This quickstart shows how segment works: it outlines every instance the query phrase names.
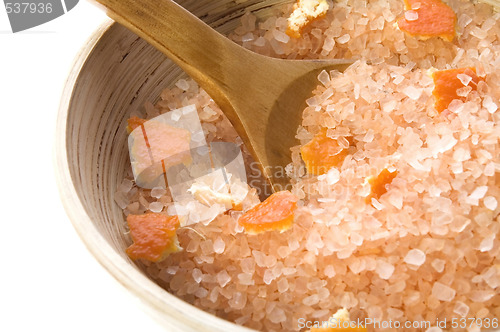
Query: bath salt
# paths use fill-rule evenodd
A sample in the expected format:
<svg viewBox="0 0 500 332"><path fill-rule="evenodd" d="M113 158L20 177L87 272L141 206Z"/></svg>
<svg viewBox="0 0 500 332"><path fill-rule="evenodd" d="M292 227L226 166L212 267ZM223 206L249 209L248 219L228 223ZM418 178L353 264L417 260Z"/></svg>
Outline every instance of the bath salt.
<svg viewBox="0 0 500 332"><path fill-rule="evenodd" d="M493 262L498 259L497 236L499 229L496 216L500 197L496 184L500 163L498 148L498 97L500 89L496 73L499 66L500 44L496 35L500 15L489 16L491 8L484 4L472 3L462 6L451 3L458 20L455 39L450 43L439 38L419 39L400 30L396 21L411 20L416 24L424 19L424 1L411 0L404 14L402 1L370 1L367 6L356 6L352 0L337 3L297 36L287 34L289 8L271 13L264 21L251 14L243 15L241 25L228 38L253 52L285 59L357 59L345 72L327 69L317 73L317 86L306 92L301 124L296 129L298 144L291 147L288 165L277 173L290 179L287 189L298 198L296 211L290 216L290 228L249 235L238 222L245 213L260 203L265 194L258 184L260 170L228 119L210 96L192 80L184 78L163 91L156 105L149 104L134 115L146 121L152 117L190 104L198 114L202 130L190 137L191 142L236 142L242 153L249 190L246 197L225 212L211 206L180 204L167 188L146 189L136 185L129 170L122 184L118 180L115 199L126 215L148 213L150 208L163 214L189 214L195 222L178 230L179 245L185 250L167 256L163 262L145 264L145 272L172 294L202 309L254 330L298 331L295 321L298 316L311 320L326 320L342 307L354 317L435 321L439 311L440 318L493 316L499 309L494 299L500 286L500 271ZM334 144L320 154L325 158L340 155L337 161L315 175L306 169L302 149L322 130ZM440 113L435 106L433 72L456 68L454 97ZM370 181L384 170L396 175L381 183L373 196ZM471 72L459 69L474 65L478 81ZM171 120L179 122L184 115L174 112ZM231 178L236 170L229 165L225 173ZM312 154L307 160L323 160ZM427 327L431 331L440 331L439 327ZM192 165L202 165L195 159ZM203 172L203 166L193 170Z"/></svg>
<svg viewBox="0 0 500 332"><path fill-rule="evenodd" d="M435 282L432 288L432 295L438 299L438 300L448 302L452 301L456 294L456 292L454 289L447 286L439 282Z"/></svg>
<svg viewBox="0 0 500 332"><path fill-rule="evenodd" d="M404 258L404 262L405 262L412 265L418 266L422 265L425 261L426 260L426 256L424 252L418 249L413 249L409 251L408 252Z"/></svg>

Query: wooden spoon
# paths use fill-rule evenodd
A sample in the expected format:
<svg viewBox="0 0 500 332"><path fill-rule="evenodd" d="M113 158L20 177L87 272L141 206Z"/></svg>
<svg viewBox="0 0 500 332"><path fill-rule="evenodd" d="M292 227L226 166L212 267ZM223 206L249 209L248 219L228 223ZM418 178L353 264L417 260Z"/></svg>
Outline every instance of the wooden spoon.
<svg viewBox="0 0 500 332"><path fill-rule="evenodd" d="M284 171L284 167L291 162L290 148L298 143L295 136L307 98L319 83L317 77L322 69L343 71L353 62L349 60L284 60L263 56L250 51L236 44L214 30L198 18L171 0L95 0L106 8L107 15L123 25L147 41L174 61L208 93L219 106L231 122L263 172L275 191L287 189L289 180Z"/></svg>

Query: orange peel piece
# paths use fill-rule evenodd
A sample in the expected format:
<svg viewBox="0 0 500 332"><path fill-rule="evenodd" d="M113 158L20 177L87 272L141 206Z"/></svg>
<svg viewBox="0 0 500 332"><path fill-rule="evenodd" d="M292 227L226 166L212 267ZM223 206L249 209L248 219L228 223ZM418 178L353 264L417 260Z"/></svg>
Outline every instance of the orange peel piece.
<svg viewBox="0 0 500 332"><path fill-rule="evenodd" d="M158 262L163 260L171 253L177 252L181 249L178 243L176 232L180 225L179 217L175 216L170 216L157 213L149 213L142 215L127 215L127 221L133 242L134 243L125 250L130 258L134 260L141 259L147 260L153 262Z"/></svg>
<svg viewBox="0 0 500 332"><path fill-rule="evenodd" d="M371 191L370 195L366 199L366 203L371 203L371 199L376 197L377 201L381 196L387 192L387 185L390 185L394 179L398 174L398 170L391 172L386 168L380 172L376 177L369 177L367 180L371 187Z"/></svg>
<svg viewBox="0 0 500 332"><path fill-rule="evenodd" d="M310 142L301 147L300 152L306 166L307 172L314 175L321 175L327 173L330 168L340 166L348 154L348 150L341 147L336 140L329 137L328 138L326 128L317 133Z"/></svg>
<svg viewBox="0 0 500 332"><path fill-rule="evenodd" d="M440 37L443 39L451 42L454 38L456 33L455 28L457 20L455 12L446 4L439 0L404 0L406 9L404 16L398 19L398 25L401 30L413 36L417 36L424 40L432 37Z"/></svg>
<svg viewBox="0 0 500 332"><path fill-rule="evenodd" d="M470 86L473 91L477 90L477 85L482 79L476 75L476 69L473 67L465 67L467 68L450 69L448 70L436 71L431 74L434 81L434 86L433 95L435 98L435 109L439 112L441 112L448 108L449 104L455 99L465 101L466 97L458 96L457 90L466 86ZM470 77L470 81L465 86L460 79L460 75L466 75Z"/></svg>
<svg viewBox="0 0 500 332"><path fill-rule="evenodd" d="M134 116L127 120L128 124L127 128L126 129L128 134L129 134L136 128L144 124L147 120L139 118L140 117Z"/></svg>
<svg viewBox="0 0 500 332"><path fill-rule="evenodd" d="M288 230L292 226L294 217L294 212L297 206L298 198L289 191L280 191L271 195L265 200L248 211L241 216L238 221L240 225L244 227L245 231L250 234L256 234L268 231L278 230L281 232Z"/></svg>
<svg viewBox="0 0 500 332"><path fill-rule="evenodd" d="M330 8L329 3L325 0L298 0L295 4L293 8L293 12L288 19L288 27L286 32L290 37L297 38L301 36L303 29L315 20L324 17Z"/></svg>

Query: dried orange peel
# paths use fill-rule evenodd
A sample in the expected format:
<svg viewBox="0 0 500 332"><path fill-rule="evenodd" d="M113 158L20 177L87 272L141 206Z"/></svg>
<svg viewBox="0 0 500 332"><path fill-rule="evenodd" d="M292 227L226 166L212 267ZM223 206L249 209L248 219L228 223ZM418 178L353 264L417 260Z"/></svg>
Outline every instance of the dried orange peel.
<svg viewBox="0 0 500 332"><path fill-rule="evenodd" d="M140 118L136 116L133 116L127 120L128 124L127 128L127 133L129 134L136 128L144 124L147 120L143 119Z"/></svg>
<svg viewBox="0 0 500 332"><path fill-rule="evenodd" d="M315 20L324 17L330 8L329 3L325 0L298 0L295 4L293 8L293 12L288 19L288 27L286 32L290 37L297 38L301 36L303 29Z"/></svg>
<svg viewBox="0 0 500 332"><path fill-rule="evenodd" d="M326 128L317 133L310 142L301 147L300 152L306 166L307 172L314 175L321 175L327 173L330 168L340 166L348 154L348 150L341 147L336 140L329 137L328 138Z"/></svg>
<svg viewBox="0 0 500 332"><path fill-rule="evenodd" d="M404 0L406 9L404 16L398 19L398 25L401 30L413 36L416 36L422 39L427 39L433 37L440 37L443 39L451 42L454 38L456 33L455 28L457 20L455 12L446 4L439 0Z"/></svg>
<svg viewBox="0 0 500 332"><path fill-rule="evenodd" d="M171 253L177 252L181 249L178 242L176 231L180 227L180 222L178 216L169 216L157 213L149 213L142 215L127 215L127 221L133 242L134 243L125 250L130 258L134 260L141 259L147 260L153 262L158 262L163 260Z"/></svg>
<svg viewBox="0 0 500 332"><path fill-rule="evenodd" d="M467 98L458 95L457 90L466 86L470 86L473 91L477 90L477 85L482 79L476 75L476 69L473 67L465 67L467 68L450 69L448 70L436 71L431 74L434 81L434 86L433 95L435 98L435 109L439 112L441 112L448 108L449 105L453 100L458 99L463 101ZM470 78L466 85L460 78L461 76Z"/></svg>
<svg viewBox="0 0 500 332"><path fill-rule="evenodd" d="M289 191L281 191L273 194L265 200L248 211L241 216L238 221L241 226L244 227L245 231L250 234L256 234L268 231L278 230L282 232L287 230L292 227L294 216L294 212L297 206L298 198Z"/></svg>
<svg viewBox="0 0 500 332"><path fill-rule="evenodd" d="M381 196L387 192L387 186L391 184L394 179L398 174L397 170L392 171L392 172L385 168L377 175L378 176L366 178L371 187L371 191L369 196L367 196L366 201L368 204L371 203L371 199L374 198L378 200Z"/></svg>

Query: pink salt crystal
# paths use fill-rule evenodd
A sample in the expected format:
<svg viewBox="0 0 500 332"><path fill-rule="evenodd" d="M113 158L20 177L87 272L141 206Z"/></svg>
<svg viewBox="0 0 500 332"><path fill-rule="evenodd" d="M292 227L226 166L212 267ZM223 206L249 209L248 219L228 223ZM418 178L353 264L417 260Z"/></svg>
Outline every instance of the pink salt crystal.
<svg viewBox="0 0 500 332"><path fill-rule="evenodd" d="M474 302L480 303L485 302L489 300L494 296L495 296L495 291L485 290L475 290L477 291L473 291L468 295L470 299Z"/></svg>
<svg viewBox="0 0 500 332"><path fill-rule="evenodd" d="M255 270L255 262L253 258L249 257L250 258L245 258L241 260L240 265L243 272L246 273L253 274Z"/></svg>
<svg viewBox="0 0 500 332"><path fill-rule="evenodd" d="M243 292L235 292L232 297L228 302L229 305L232 309L239 310L243 309L245 307L247 300L247 294Z"/></svg>
<svg viewBox="0 0 500 332"><path fill-rule="evenodd" d="M203 254L203 255L207 256L212 254L214 251L213 243L211 239L207 239L209 240L202 241L200 244L200 248Z"/></svg>
<svg viewBox="0 0 500 332"><path fill-rule="evenodd" d="M403 89L403 93L413 100L417 100L419 99L421 95L423 90L421 89L416 88L413 86L407 86L407 87Z"/></svg>
<svg viewBox="0 0 500 332"><path fill-rule="evenodd" d="M266 39L263 37L259 37L254 41L254 45L258 47L262 47L266 45Z"/></svg>
<svg viewBox="0 0 500 332"><path fill-rule="evenodd" d="M274 31L273 29L273 35L276 40L282 43L287 43L290 41L290 37L285 33L281 31L275 29Z"/></svg>
<svg viewBox="0 0 500 332"><path fill-rule="evenodd" d="M151 197L157 198L157 199L161 197L167 193L167 192L164 188L160 187L156 187L151 190Z"/></svg>
<svg viewBox="0 0 500 332"><path fill-rule="evenodd" d="M153 202L149 204L148 208L151 212L156 213L158 213L162 211L164 206L161 202Z"/></svg>
<svg viewBox="0 0 500 332"><path fill-rule="evenodd" d="M393 274L395 269L394 265L387 262L383 260L377 260L377 266L375 272L378 274L380 278L386 280L390 278Z"/></svg>
<svg viewBox="0 0 500 332"><path fill-rule="evenodd" d="M302 303L307 306L311 306L317 304L319 301L319 296L317 294L313 294L313 295L307 297L302 300Z"/></svg>
<svg viewBox="0 0 500 332"><path fill-rule="evenodd" d="M378 320L380 321L383 317L383 312L381 308L379 306L375 305L372 305L367 308L367 316L373 320Z"/></svg>
<svg viewBox="0 0 500 332"><path fill-rule="evenodd" d="M221 287L225 287L229 282L231 280L231 276L228 274L226 270L223 270L219 272L216 277L217 279L217 281Z"/></svg>
<svg viewBox="0 0 500 332"><path fill-rule="evenodd" d="M492 266L484 272L481 276L482 276L482 280L484 280L488 286L494 289L495 289L500 286L500 267L499 265L495 265L493 266Z"/></svg>
<svg viewBox="0 0 500 332"><path fill-rule="evenodd" d="M263 253L257 250L253 250L252 253L253 257L254 256L256 264L260 267L266 267L266 265L265 261L266 255Z"/></svg>
<svg viewBox="0 0 500 332"><path fill-rule="evenodd" d="M337 38L337 42L340 44L344 44L348 42L351 39L349 34L346 34L342 35L343 36Z"/></svg>
<svg viewBox="0 0 500 332"><path fill-rule="evenodd" d="M468 75L464 74L457 74L457 77L464 86L468 86L472 79L472 77Z"/></svg>
<svg viewBox="0 0 500 332"><path fill-rule="evenodd" d="M484 308L482 308L476 312L476 319L482 319L486 317L489 313L489 309L482 307Z"/></svg>
<svg viewBox="0 0 500 332"><path fill-rule="evenodd" d="M491 114L495 113L498 108L497 104L495 103L491 97L492 96L486 95L488 96L485 96L482 103L483 107L487 109L487 111Z"/></svg>
<svg viewBox="0 0 500 332"><path fill-rule="evenodd" d="M278 255L282 258L283 258L287 257L290 253L291 252L289 247L287 246L280 246L277 251Z"/></svg>
<svg viewBox="0 0 500 332"><path fill-rule="evenodd" d="M406 20L409 21L414 21L418 20L419 17L418 12L417 12L413 10L407 10L404 15Z"/></svg>
<svg viewBox="0 0 500 332"><path fill-rule="evenodd" d="M297 269L295 268L290 267L286 267L282 269L282 271L283 275L287 275L286 276L295 274L297 271Z"/></svg>
<svg viewBox="0 0 500 332"><path fill-rule="evenodd" d="M436 326L432 326L425 330L425 332L442 332L442 329Z"/></svg>
<svg viewBox="0 0 500 332"><path fill-rule="evenodd" d="M437 299L441 301L450 302L455 297L456 293L454 289L447 286L439 282L435 282L432 288L432 295Z"/></svg>
<svg viewBox="0 0 500 332"><path fill-rule="evenodd" d="M474 200L478 199L482 199L484 197L488 190L488 186L478 186L469 196L469 198Z"/></svg>
<svg viewBox="0 0 500 332"><path fill-rule="evenodd" d="M264 273L263 280L264 283L268 285L275 279L274 275L271 269L266 269Z"/></svg>
<svg viewBox="0 0 500 332"><path fill-rule="evenodd" d="M289 284L287 279L285 278L281 278L277 283L278 292L281 293L282 293L286 292L289 288Z"/></svg>
<svg viewBox="0 0 500 332"><path fill-rule="evenodd" d="M254 285L253 274L245 273L239 273L238 275L238 279L240 283L240 284L245 285Z"/></svg>
<svg viewBox="0 0 500 332"><path fill-rule="evenodd" d="M206 289L202 287L199 287L194 294L196 297L201 298L205 298L209 293L210 292Z"/></svg>
<svg viewBox="0 0 500 332"><path fill-rule="evenodd" d="M202 271L200 269L195 268L192 272L192 276L194 281L199 284L201 282L203 275Z"/></svg>
<svg viewBox="0 0 500 332"><path fill-rule="evenodd" d="M404 259L404 262L411 265L420 266L425 262L426 258L426 257L425 253L418 249L411 249L406 255Z"/></svg>
<svg viewBox="0 0 500 332"><path fill-rule="evenodd" d="M267 317L268 317L271 322L277 324L286 321L287 318L285 313L284 310L278 307L275 307L269 314Z"/></svg>
<svg viewBox="0 0 500 332"><path fill-rule="evenodd" d="M400 318L403 316L404 312L398 309L389 307L388 309L387 307L387 313L388 319L393 320L395 320Z"/></svg>
<svg viewBox="0 0 500 332"><path fill-rule="evenodd" d="M324 272L327 277L329 278L333 278L336 274L334 267L331 265L327 265L325 268Z"/></svg>
<svg viewBox="0 0 500 332"><path fill-rule="evenodd" d="M434 269L439 273L443 272L444 268L445 268L445 264L446 262L444 260L436 258L436 259L433 260L431 264Z"/></svg>
<svg viewBox="0 0 500 332"><path fill-rule="evenodd" d="M483 199L483 202L486 208L492 211L495 211L498 205L498 203L495 197L491 196L488 196Z"/></svg>
<svg viewBox="0 0 500 332"><path fill-rule="evenodd" d="M494 243L495 235L491 235L484 238L479 245L479 250L482 252L486 252L490 251L493 247Z"/></svg>
<svg viewBox="0 0 500 332"><path fill-rule="evenodd" d="M319 82L325 86L325 87L329 86L330 82L330 77L327 71L325 70L323 70L318 76L318 78Z"/></svg>
<svg viewBox="0 0 500 332"><path fill-rule="evenodd" d="M454 307L453 312L462 317L466 317L469 311L469 306L468 306L464 303L460 301L457 301Z"/></svg>
<svg viewBox="0 0 500 332"><path fill-rule="evenodd" d="M351 234L350 235L350 239L351 243L352 243L357 246L361 246L364 240L364 238L360 235L357 233L353 233Z"/></svg>
<svg viewBox="0 0 500 332"><path fill-rule="evenodd" d="M184 79L179 79L175 84L175 86L184 91L187 91L189 88L189 83Z"/></svg>
<svg viewBox="0 0 500 332"><path fill-rule="evenodd" d="M213 248L214 252L218 254L222 254L224 251L225 247L225 243L222 239L221 237L217 237L213 244Z"/></svg>

